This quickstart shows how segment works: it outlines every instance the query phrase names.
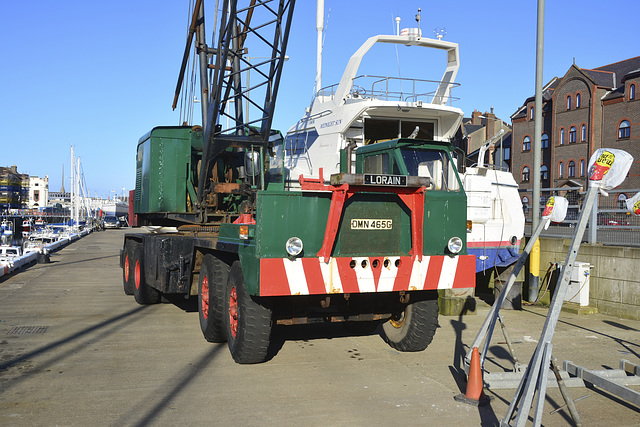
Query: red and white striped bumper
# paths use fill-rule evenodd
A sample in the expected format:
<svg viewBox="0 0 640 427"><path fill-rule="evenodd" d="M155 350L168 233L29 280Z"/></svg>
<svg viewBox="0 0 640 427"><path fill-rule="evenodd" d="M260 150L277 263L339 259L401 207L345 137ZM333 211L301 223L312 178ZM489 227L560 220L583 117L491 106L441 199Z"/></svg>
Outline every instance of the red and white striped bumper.
<svg viewBox="0 0 640 427"><path fill-rule="evenodd" d="M344 293L363 293L467 288L475 287L475 255L461 255L459 256L423 256L422 261L414 260L410 256L390 257L344 257L330 258L329 263L324 263L318 258L302 258L291 260L287 258L264 258L260 260L260 296L308 295Z"/></svg>

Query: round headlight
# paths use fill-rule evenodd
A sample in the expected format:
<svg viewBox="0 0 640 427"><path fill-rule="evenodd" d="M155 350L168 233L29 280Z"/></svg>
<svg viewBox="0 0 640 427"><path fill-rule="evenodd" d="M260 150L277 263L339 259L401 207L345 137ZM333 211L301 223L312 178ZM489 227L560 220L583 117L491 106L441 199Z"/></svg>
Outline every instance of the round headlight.
<svg viewBox="0 0 640 427"><path fill-rule="evenodd" d="M463 244L462 240L458 237L452 237L449 241L447 246L449 251L453 254L456 254L462 250Z"/></svg>
<svg viewBox="0 0 640 427"><path fill-rule="evenodd" d="M301 239L297 237L292 237L287 240L285 247L287 252L290 256L297 256L302 252L303 248L303 243Z"/></svg>

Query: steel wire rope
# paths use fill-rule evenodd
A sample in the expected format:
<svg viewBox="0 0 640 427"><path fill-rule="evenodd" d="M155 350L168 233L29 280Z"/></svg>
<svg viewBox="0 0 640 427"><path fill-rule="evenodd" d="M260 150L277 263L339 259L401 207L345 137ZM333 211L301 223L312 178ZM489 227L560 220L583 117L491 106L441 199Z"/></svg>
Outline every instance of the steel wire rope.
<svg viewBox="0 0 640 427"><path fill-rule="evenodd" d="M187 64L187 70L191 67L191 72L190 83L186 89L182 89L180 99L179 125L187 125L192 122L194 98L193 98L194 76L196 48L194 52L193 56L189 57ZM189 0L187 19L186 37L188 37L190 31L191 21L195 6L194 0Z"/></svg>
<svg viewBox="0 0 640 427"><path fill-rule="evenodd" d="M178 125L182 125L184 122L183 120L185 112L185 92L183 88L181 88L179 105L179 116ZM190 18L193 13L194 5L193 0L189 0L189 4L187 10L187 22L186 33L187 38L190 30L190 23L191 19Z"/></svg>

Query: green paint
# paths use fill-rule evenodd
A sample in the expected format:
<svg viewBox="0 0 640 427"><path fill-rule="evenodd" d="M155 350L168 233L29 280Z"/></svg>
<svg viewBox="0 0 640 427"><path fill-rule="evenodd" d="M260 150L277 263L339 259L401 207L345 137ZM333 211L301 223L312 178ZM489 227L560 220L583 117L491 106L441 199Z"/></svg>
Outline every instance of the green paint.
<svg viewBox="0 0 640 427"><path fill-rule="evenodd" d="M134 208L135 213L166 212L187 212L191 209L187 197L189 193L192 201L195 194L190 178L192 178L192 158L202 147L202 134L198 131L193 131L191 127L156 127L140 139L137 150L136 175L136 186Z"/></svg>

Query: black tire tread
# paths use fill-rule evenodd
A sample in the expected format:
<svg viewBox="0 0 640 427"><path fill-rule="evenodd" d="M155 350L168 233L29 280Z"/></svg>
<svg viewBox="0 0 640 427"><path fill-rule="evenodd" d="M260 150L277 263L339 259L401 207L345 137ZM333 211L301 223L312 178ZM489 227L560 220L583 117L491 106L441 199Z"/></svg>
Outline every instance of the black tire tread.
<svg viewBox="0 0 640 427"><path fill-rule="evenodd" d="M223 261L211 254L206 254L203 260L199 278L198 289L199 294L198 303L199 319L204 338L209 342L218 343L225 342L227 339L224 312L225 287L228 279L229 271L229 266ZM202 280L204 276L208 276L209 280L209 314L206 320L202 311Z"/></svg>
<svg viewBox="0 0 640 427"><path fill-rule="evenodd" d="M140 260L141 270L141 283L138 289L134 286L134 297L137 303L141 305L147 305L160 303L161 297L161 293L157 290L149 286L145 281L143 257L143 247L141 243L134 243L132 251L133 255L131 259L134 267L133 273L135 276L135 268L136 260Z"/></svg>
<svg viewBox="0 0 640 427"><path fill-rule="evenodd" d="M246 364L261 363L267 360L271 338L272 324L272 310L262 304L259 297L252 297L246 290L239 261L234 261L229 274L229 281L227 286L225 306L228 310L229 303L228 298L232 285L235 283L238 301L238 326L236 338L231 335L228 317L227 315L227 338L230 352L234 360L240 364Z"/></svg>

